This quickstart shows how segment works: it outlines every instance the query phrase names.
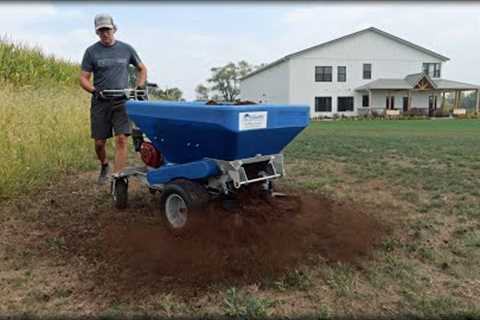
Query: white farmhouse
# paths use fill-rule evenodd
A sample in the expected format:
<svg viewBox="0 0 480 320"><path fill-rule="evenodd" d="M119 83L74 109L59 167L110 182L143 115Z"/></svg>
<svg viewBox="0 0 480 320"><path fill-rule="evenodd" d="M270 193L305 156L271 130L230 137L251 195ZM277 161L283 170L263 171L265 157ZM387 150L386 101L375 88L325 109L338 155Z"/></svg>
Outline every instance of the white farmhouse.
<svg viewBox="0 0 480 320"><path fill-rule="evenodd" d="M477 112L479 103L479 86L450 80L442 79L442 66L449 58L375 28L371 27L300 51L286 56L251 73L242 78L240 83L241 99L263 103L296 104L305 104L311 107L311 117L340 115L351 116L373 111L381 112L390 109L402 112L415 109L432 114L444 104L445 92L455 92L455 107L459 106L460 91L476 90L477 97L476 104Z"/></svg>

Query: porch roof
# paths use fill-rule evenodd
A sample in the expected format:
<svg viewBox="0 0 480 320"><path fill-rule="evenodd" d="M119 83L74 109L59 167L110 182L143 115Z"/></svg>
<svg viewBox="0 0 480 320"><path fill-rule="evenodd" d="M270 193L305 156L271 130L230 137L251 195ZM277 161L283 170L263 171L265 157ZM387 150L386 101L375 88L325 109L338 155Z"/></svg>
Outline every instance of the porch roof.
<svg viewBox="0 0 480 320"><path fill-rule="evenodd" d="M440 79L438 80L434 80L437 84L439 89L472 89L472 90L476 89L480 89L480 86L478 85L471 84L455 81L444 79Z"/></svg>
<svg viewBox="0 0 480 320"><path fill-rule="evenodd" d="M371 89L375 90L375 89L379 90L384 89L413 89L414 87L405 80L403 79L378 79L356 88L355 90L367 90Z"/></svg>
<svg viewBox="0 0 480 320"><path fill-rule="evenodd" d="M369 90L413 90L417 84L421 79L425 78L433 84L434 90L471 90L480 89L479 85L465 83L451 80L443 79L431 79L429 76L422 73L408 75L403 79L378 79L370 82L355 89L356 91Z"/></svg>

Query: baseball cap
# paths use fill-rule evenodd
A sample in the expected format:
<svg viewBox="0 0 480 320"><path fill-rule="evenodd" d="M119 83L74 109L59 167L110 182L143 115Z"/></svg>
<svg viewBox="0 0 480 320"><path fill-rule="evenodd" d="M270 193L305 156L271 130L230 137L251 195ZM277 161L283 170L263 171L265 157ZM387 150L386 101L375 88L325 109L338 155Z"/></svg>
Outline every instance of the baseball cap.
<svg viewBox="0 0 480 320"><path fill-rule="evenodd" d="M98 14L97 16L96 14L94 21L95 25L95 29L98 30L102 28L107 28L114 29L115 27L113 20L113 19L110 15L106 14Z"/></svg>

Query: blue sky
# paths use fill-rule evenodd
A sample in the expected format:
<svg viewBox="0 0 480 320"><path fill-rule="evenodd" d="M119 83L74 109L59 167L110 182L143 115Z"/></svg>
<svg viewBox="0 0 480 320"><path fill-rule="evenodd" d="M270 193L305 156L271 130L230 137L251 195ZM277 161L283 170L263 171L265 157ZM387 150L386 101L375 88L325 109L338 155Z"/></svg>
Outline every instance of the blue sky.
<svg viewBox="0 0 480 320"><path fill-rule="evenodd" d="M416 3L410 2L277 2L236 2L232 4L225 2L187 2L179 3L131 2L109 3L81 2L0 3L0 34L5 35L15 41L21 41L41 47L45 52L79 62L85 49L97 39L93 27L93 17L98 13L110 13L119 27L117 38L133 45L149 69L149 79L164 88L175 86L180 88L187 99L194 99L194 87L208 78L211 67L243 59L255 64L270 62L295 51L357 31L367 27L373 26L452 58L443 68L443 77L455 80L480 84L478 68L480 64L480 40L480 3L472 2L455 3L431 2Z"/></svg>

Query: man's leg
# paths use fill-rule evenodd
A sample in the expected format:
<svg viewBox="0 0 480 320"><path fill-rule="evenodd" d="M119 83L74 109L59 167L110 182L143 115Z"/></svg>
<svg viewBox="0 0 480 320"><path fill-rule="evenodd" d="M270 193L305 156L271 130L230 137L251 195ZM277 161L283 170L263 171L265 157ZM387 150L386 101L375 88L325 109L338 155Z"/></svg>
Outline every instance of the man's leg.
<svg viewBox="0 0 480 320"><path fill-rule="evenodd" d="M108 176L110 173L110 169L106 155L106 140L104 139L95 139L95 151L99 160L101 164L101 168L100 173L98 177L97 183L99 184L103 184L108 181Z"/></svg>
<svg viewBox="0 0 480 320"><path fill-rule="evenodd" d="M111 116L111 109L107 103L92 97L90 117L91 117L91 135L94 140L95 150L97 157L101 164L100 173L97 182L99 184L103 184L108 181L110 170L106 153L106 142L108 138L112 137L112 125L110 120Z"/></svg>
<svg viewBox="0 0 480 320"><path fill-rule="evenodd" d="M121 101L114 104L113 108L112 117L112 121L113 129L115 133L115 153L114 174L117 174L124 170L127 165L128 159L128 137L131 133L131 130L128 117L125 106L125 101Z"/></svg>
<svg viewBox="0 0 480 320"><path fill-rule="evenodd" d="M118 173L120 172L126 167L128 158L128 136L124 134L119 134L115 136L115 154L114 173Z"/></svg>
<svg viewBox="0 0 480 320"><path fill-rule="evenodd" d="M98 159L102 165L108 164L108 160L106 156L106 139L95 139L95 150Z"/></svg>

